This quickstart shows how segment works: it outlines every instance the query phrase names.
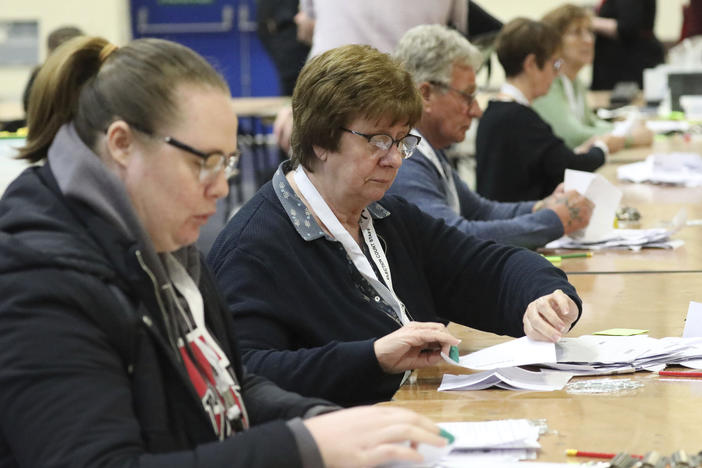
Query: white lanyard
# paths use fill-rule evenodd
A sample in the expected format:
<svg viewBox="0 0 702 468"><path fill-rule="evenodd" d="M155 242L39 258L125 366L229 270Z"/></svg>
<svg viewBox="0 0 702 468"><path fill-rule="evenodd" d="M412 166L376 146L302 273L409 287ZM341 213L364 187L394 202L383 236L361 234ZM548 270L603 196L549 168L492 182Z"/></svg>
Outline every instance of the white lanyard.
<svg viewBox="0 0 702 468"><path fill-rule="evenodd" d="M402 325L408 324L409 320L404 306L393 290L391 274L388 262L373 225L372 219L367 209L362 211L360 226L366 244L373 260L385 280L385 284L379 281L367 258L351 235L341 224L310 180L300 164L293 176L300 192L308 202L313 213L317 215L321 221L327 228L334 239L340 242L358 270L371 284L379 295L383 296L386 302L393 307Z"/></svg>
<svg viewBox="0 0 702 468"><path fill-rule="evenodd" d="M584 120L584 103L582 94L576 96L573 84L570 79L563 75L559 76L563 84L564 91L569 103L571 110L577 117L581 122Z"/></svg>
<svg viewBox="0 0 702 468"><path fill-rule="evenodd" d="M449 170L448 174L445 167L441 162L435 151L426 139L421 134L416 128L412 131L422 137L417 149L434 165L442 178L447 191L448 202L451 209L458 214L460 213L460 204L454 179L452 174Z"/></svg>
<svg viewBox="0 0 702 468"><path fill-rule="evenodd" d="M515 86L509 83L505 83L501 86L500 93L504 94L510 97L515 101L521 104L526 106L530 106L528 99L524 95L521 90L520 90Z"/></svg>

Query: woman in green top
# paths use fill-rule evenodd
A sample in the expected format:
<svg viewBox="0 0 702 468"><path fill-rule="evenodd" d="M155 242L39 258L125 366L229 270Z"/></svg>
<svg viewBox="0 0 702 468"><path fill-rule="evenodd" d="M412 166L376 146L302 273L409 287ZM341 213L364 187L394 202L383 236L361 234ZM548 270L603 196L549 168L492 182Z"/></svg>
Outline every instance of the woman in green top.
<svg viewBox="0 0 702 468"><path fill-rule="evenodd" d="M577 75L584 66L591 64L594 56L594 33L591 14L588 10L571 4L564 4L546 14L542 21L555 28L561 34L561 56L562 62L559 75L553 82L547 95L533 101L533 109L546 121L551 125L555 134L564 140L567 146L575 148L581 145L587 145L596 137L606 143L611 153L628 146L651 145L652 133L641 123L634 124L625 135L612 135L613 125L596 117L586 102L587 89Z"/></svg>

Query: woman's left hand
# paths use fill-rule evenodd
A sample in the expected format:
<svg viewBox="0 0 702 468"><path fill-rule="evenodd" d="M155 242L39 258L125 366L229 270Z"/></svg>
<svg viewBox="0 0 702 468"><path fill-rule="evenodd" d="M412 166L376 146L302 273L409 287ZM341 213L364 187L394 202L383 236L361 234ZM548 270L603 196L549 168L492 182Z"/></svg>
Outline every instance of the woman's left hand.
<svg viewBox="0 0 702 468"><path fill-rule="evenodd" d="M560 290L557 290L552 293L539 298L529 304L523 318L524 327L524 331L526 335L534 340L556 342L569 330L572 324L578 318L578 310L577 306L572 299Z"/></svg>

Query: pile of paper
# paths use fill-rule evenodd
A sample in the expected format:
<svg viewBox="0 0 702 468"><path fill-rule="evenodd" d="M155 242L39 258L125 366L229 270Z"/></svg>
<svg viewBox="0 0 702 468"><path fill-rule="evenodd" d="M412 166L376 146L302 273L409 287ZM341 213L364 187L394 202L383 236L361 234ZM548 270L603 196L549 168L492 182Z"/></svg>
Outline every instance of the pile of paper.
<svg viewBox="0 0 702 468"><path fill-rule="evenodd" d="M657 339L646 335L628 336L613 336L585 335L577 338L563 338L557 343L536 342L526 338L521 338L487 348L461 357L459 363L453 362L457 366L472 368L470 363L479 361L482 369L492 364L501 376L521 382L512 386L527 390L529 385L538 386L524 377L526 374L504 369L504 364L508 361L507 354L513 353L512 365L537 365L565 372L563 379L566 383L573 375L597 375L633 372L638 370L659 371L670 365L681 365L697 368L702 361L702 337L669 337ZM479 379L472 376L476 374L456 376L447 374L442 381L441 387L457 389L463 380L470 384ZM554 377L549 377L552 385L559 381ZM474 359L474 355L480 353L479 360ZM545 352L544 348L549 348L549 353Z"/></svg>
<svg viewBox="0 0 702 468"><path fill-rule="evenodd" d="M565 372L552 372L545 370L537 372L529 371L516 366L485 371L466 375L457 375L445 374L437 391L468 390L481 390L495 386L501 388L509 390L521 390L544 391L561 390L568 382L573 374Z"/></svg>
<svg viewBox="0 0 702 468"><path fill-rule="evenodd" d="M664 154L652 154L644 161L621 166L617 170L617 179L638 183L647 182L659 184L670 184L691 187L702 186L702 157L696 153L688 153L676 152Z"/></svg>
<svg viewBox="0 0 702 468"><path fill-rule="evenodd" d="M439 450L421 443L417 450L425 457L425 463L404 463L400 462L383 465L388 468L410 467L417 468L423 467L484 466L492 466L496 463L507 463L527 459L535 459L540 446L538 440L542 426L526 419L500 420L472 422L442 422L437 424L455 437L454 443Z"/></svg>
<svg viewBox="0 0 702 468"><path fill-rule="evenodd" d="M640 336L604 336L586 335L576 338L563 338L555 345L558 358L557 363L542 363L547 367L581 375L600 374L613 374L645 370L655 372L662 370L668 365L683 365L689 361L702 359L702 338L669 337L658 339L644 335Z"/></svg>
<svg viewBox="0 0 702 468"><path fill-rule="evenodd" d="M591 250L612 249L620 249L639 250L643 248L677 248L685 244L683 240L671 240L670 237L686 225L686 211L682 208L672 220L669 228L635 229L611 229L608 235L596 242L589 242L565 236L549 243L545 247L551 249L587 249Z"/></svg>

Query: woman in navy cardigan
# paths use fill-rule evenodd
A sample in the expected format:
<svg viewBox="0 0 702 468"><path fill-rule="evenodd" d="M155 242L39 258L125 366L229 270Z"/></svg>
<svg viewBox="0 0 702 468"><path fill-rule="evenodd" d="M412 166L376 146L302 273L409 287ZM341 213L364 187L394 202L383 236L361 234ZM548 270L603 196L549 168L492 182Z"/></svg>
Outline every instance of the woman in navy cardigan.
<svg viewBox="0 0 702 468"><path fill-rule="evenodd" d="M556 342L579 318L580 300L562 272L534 252L478 240L438 221L398 197L384 197L403 159L410 156L420 139L409 132L422 114L422 103L410 76L396 61L368 46L350 45L331 50L310 61L301 73L293 97L293 158L280 166L271 183L267 184L236 214L214 244L209 259L228 302L247 367L287 389L309 396L322 396L344 406L389 399L412 369L437 364L441 352L459 343L443 326L449 319L481 330Z"/></svg>

